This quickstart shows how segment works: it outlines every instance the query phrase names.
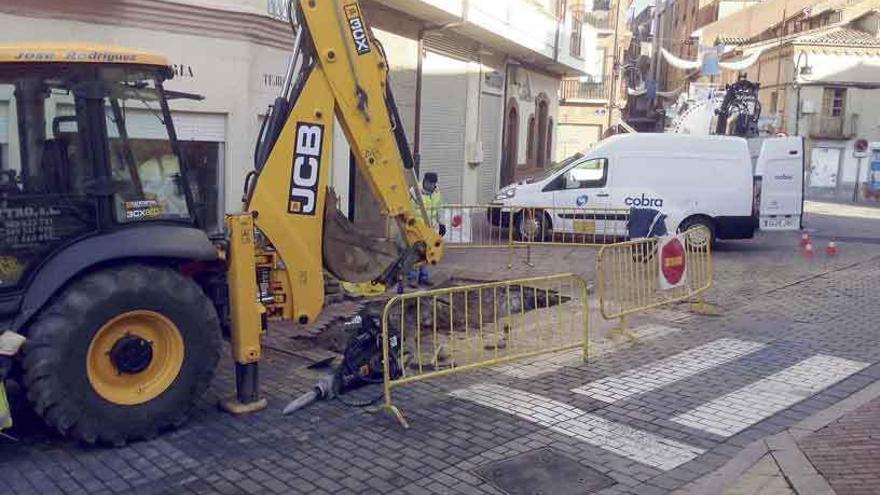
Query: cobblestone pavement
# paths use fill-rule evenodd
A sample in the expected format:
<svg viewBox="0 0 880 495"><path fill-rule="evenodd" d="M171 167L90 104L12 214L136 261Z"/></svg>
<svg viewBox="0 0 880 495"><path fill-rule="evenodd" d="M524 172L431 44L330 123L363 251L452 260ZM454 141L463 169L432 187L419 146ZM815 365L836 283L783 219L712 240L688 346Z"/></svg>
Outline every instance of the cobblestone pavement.
<svg viewBox="0 0 880 495"><path fill-rule="evenodd" d="M395 388L394 398L412 427L403 431L390 416L329 402L319 403L290 417L279 415L285 402L308 389L316 375L304 367L307 361L273 345L261 369L263 389L271 404L265 412L234 418L216 411L216 399L232 391L231 362L223 362L210 392L186 426L156 439L114 449L85 447L57 437L35 419L15 393L19 444L0 443L0 493L502 493L526 466L535 475L523 478L573 483L605 495L666 493L717 469L748 444L781 431L880 379L880 345L876 323L880 317L880 259L876 242L860 228L850 233L844 219L810 218L816 236L849 234L859 242L842 240L838 257L825 257L820 244L812 262L800 258L795 234L779 234L741 243L722 243L716 254L716 287L708 296L725 310L719 318L687 315L684 307L671 307L633 320L641 339L637 344L613 344L597 338L588 365L564 354ZM516 258L510 271L503 256L488 250L481 256L452 250L446 262L458 276L502 278L572 270L590 278L594 253L578 248L536 248L531 268ZM812 458L831 447L818 432L815 444L804 448ZM831 473L837 458L826 458Z"/></svg>
<svg viewBox="0 0 880 495"><path fill-rule="evenodd" d="M856 494L876 494L880 489L880 469L878 465L880 458L880 397L866 404L799 442L800 446L811 462L839 495Z"/></svg>

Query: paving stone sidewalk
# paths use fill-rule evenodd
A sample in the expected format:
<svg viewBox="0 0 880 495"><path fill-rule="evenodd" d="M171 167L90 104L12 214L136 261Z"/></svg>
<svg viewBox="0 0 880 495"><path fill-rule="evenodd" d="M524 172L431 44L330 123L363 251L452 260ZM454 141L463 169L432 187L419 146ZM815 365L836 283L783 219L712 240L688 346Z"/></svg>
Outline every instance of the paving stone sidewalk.
<svg viewBox="0 0 880 495"><path fill-rule="evenodd" d="M880 398L877 398L802 440L799 444L809 460L839 495L859 494L863 495L880 493Z"/></svg>
<svg viewBox="0 0 880 495"><path fill-rule="evenodd" d="M321 402L291 417L280 416L282 405L311 386L316 374L304 368L308 361L280 349L268 349L261 371L264 392L271 402L268 410L247 417L232 417L216 411L216 400L232 391L231 363L225 359L209 394L186 426L154 440L114 449L84 447L56 436L19 405L19 445L0 443L0 493L501 493L504 472L525 454L560 459L545 475L565 464L603 495L668 493L715 471L755 441L776 435L880 380L880 347L876 322L880 320L880 265L876 244L845 244L839 257L805 262L799 257L795 235L721 247L716 255L718 284L709 297L726 310L721 317L692 317L680 306L646 314L637 323L644 338L637 344L598 345L589 364L561 357L484 370L400 387L393 396L413 427L404 431L387 415L344 406L338 402ZM583 250L564 248L535 258L535 267L517 273L572 271L590 276L590 258ZM823 447L817 436L816 445L803 448L821 472ZM768 394L776 401L758 410L748 406ZM451 251L449 262L467 257ZM492 265L496 259L487 255L481 264Z"/></svg>

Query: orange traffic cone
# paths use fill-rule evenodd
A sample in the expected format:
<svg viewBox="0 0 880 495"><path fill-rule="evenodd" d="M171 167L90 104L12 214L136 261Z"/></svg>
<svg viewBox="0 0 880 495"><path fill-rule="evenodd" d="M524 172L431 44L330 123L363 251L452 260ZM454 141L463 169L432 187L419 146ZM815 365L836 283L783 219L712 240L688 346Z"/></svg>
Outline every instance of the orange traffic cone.
<svg viewBox="0 0 880 495"><path fill-rule="evenodd" d="M826 254L829 256L836 256L838 253L838 249L836 243L836 239L832 238L829 242L826 248Z"/></svg>
<svg viewBox="0 0 880 495"><path fill-rule="evenodd" d="M801 238L800 244L802 248L805 248L811 241L810 236L808 232L803 232Z"/></svg>
<svg viewBox="0 0 880 495"><path fill-rule="evenodd" d="M812 259L814 254L813 245L811 241L808 241L803 250L803 257L806 259Z"/></svg>

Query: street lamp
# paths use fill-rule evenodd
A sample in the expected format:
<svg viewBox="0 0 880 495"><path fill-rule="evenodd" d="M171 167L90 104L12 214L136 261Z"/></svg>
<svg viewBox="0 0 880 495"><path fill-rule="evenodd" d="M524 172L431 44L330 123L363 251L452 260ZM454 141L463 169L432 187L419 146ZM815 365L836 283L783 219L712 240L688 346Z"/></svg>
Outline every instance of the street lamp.
<svg viewBox="0 0 880 495"><path fill-rule="evenodd" d="M807 76L812 75L812 68L809 64L807 52L801 51L798 55L793 70L793 83L796 89L795 136L799 136L799 124L801 113L801 85L798 79L799 76ZM804 63L803 67L799 67L803 56Z"/></svg>

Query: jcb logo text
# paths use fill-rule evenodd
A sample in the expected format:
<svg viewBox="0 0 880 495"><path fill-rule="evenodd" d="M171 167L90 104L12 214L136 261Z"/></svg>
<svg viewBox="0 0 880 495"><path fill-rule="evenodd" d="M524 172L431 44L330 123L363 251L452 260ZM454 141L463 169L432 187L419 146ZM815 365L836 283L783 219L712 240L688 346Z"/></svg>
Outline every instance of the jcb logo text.
<svg viewBox="0 0 880 495"><path fill-rule="evenodd" d="M320 175L321 157L324 130L323 125L300 122L297 124L295 150L291 180L288 212L293 214L314 215L316 211L316 205L318 181Z"/></svg>

